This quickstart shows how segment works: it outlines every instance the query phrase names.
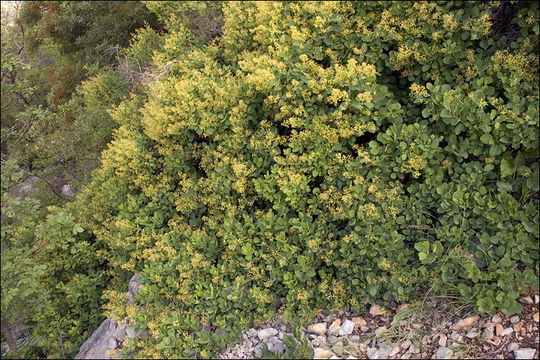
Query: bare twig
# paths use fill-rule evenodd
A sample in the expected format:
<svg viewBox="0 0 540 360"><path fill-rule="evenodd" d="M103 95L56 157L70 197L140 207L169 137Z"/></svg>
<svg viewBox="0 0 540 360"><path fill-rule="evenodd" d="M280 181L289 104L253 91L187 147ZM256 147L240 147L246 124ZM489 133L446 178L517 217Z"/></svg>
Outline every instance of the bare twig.
<svg viewBox="0 0 540 360"><path fill-rule="evenodd" d="M59 334L60 342L62 353L63 359L65 359L65 355L63 343L62 336L60 328L58 324L56 324L57 329Z"/></svg>

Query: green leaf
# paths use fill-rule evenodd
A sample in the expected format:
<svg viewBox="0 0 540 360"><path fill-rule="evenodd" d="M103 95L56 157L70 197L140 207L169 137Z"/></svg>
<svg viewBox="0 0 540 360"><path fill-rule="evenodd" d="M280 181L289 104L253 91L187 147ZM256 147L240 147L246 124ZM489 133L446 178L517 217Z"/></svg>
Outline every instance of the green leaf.
<svg viewBox="0 0 540 360"><path fill-rule="evenodd" d="M485 133L480 138L481 141L485 144L493 144L493 138L491 134Z"/></svg>
<svg viewBox="0 0 540 360"><path fill-rule="evenodd" d="M502 159L500 166L501 171L501 175L502 177L506 177L512 175L514 171L514 165L513 161L510 157L506 156Z"/></svg>

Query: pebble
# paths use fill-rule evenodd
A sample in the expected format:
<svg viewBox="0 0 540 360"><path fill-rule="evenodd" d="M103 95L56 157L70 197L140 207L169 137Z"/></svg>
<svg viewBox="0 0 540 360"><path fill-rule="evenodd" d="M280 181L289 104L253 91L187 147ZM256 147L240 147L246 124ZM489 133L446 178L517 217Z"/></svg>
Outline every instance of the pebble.
<svg viewBox="0 0 540 360"><path fill-rule="evenodd" d="M510 322L513 324L517 323L519 320L519 316L515 315L516 316L512 316L510 319Z"/></svg>
<svg viewBox="0 0 540 360"><path fill-rule="evenodd" d="M366 350L367 357L371 359L372 356L377 352L377 348L371 348L371 347Z"/></svg>
<svg viewBox="0 0 540 360"><path fill-rule="evenodd" d="M501 324L497 323L496 326L495 331L496 329L496 333L499 337L500 336L503 330L503 326Z"/></svg>
<svg viewBox="0 0 540 360"><path fill-rule="evenodd" d="M337 319L333 321L328 330L328 333L332 335L338 335L340 329L341 323L341 319Z"/></svg>
<svg viewBox="0 0 540 360"><path fill-rule="evenodd" d="M333 354L335 355L331 355L333 356L329 358L331 359L340 359L337 355Z"/></svg>
<svg viewBox="0 0 540 360"><path fill-rule="evenodd" d="M383 313L379 305L377 304L373 304L370 309L369 312L371 315L375 316L379 316L383 315Z"/></svg>
<svg viewBox="0 0 540 360"><path fill-rule="evenodd" d="M489 343L495 346L499 346L501 342L501 339L498 337L493 337L492 339L487 341Z"/></svg>
<svg viewBox="0 0 540 360"><path fill-rule="evenodd" d="M324 323L319 323L313 324L308 326L308 332L314 333L320 335L325 335L327 328L327 324L323 322Z"/></svg>
<svg viewBox="0 0 540 360"><path fill-rule="evenodd" d="M540 314L539 312L537 312L532 316L534 317L532 317L535 322L539 322Z"/></svg>
<svg viewBox="0 0 540 360"><path fill-rule="evenodd" d="M382 327L380 327L375 330L375 336L379 336L387 330L388 329L384 326Z"/></svg>
<svg viewBox="0 0 540 360"><path fill-rule="evenodd" d="M418 348L413 344L411 344L409 348L409 352L412 354L416 354L420 352L420 349Z"/></svg>
<svg viewBox="0 0 540 360"><path fill-rule="evenodd" d="M498 323L502 321L502 319L499 313L498 313L493 316L491 321L494 323Z"/></svg>
<svg viewBox="0 0 540 360"><path fill-rule="evenodd" d="M477 337L477 335L478 335L476 331L471 331L473 330L469 331L466 335L467 337L472 339L473 338Z"/></svg>
<svg viewBox="0 0 540 360"><path fill-rule="evenodd" d="M320 348L314 348L314 359L327 359L331 357L335 353L327 349L318 347Z"/></svg>
<svg viewBox="0 0 540 360"><path fill-rule="evenodd" d="M450 349L445 347L439 347L434 356L435 359L449 359L452 357L453 353L454 352Z"/></svg>
<svg viewBox="0 0 540 360"><path fill-rule="evenodd" d="M369 356L370 359L387 359L390 355L391 351L392 353L393 348L392 346L386 343L382 345L373 355Z"/></svg>
<svg viewBox="0 0 540 360"><path fill-rule="evenodd" d="M365 326L363 326L359 329L363 332L368 332L370 330L369 327Z"/></svg>
<svg viewBox="0 0 540 360"><path fill-rule="evenodd" d="M535 304L539 304L540 300L540 296L539 295L535 295L535 301L534 299Z"/></svg>
<svg viewBox="0 0 540 360"><path fill-rule="evenodd" d="M532 304L534 303L532 298L530 297L532 296L524 296L519 299L519 303L520 302L524 304Z"/></svg>
<svg viewBox="0 0 540 360"><path fill-rule="evenodd" d="M492 339L493 335L493 326L489 326L485 328L483 332L483 336L484 340L488 340Z"/></svg>
<svg viewBox="0 0 540 360"><path fill-rule="evenodd" d="M389 357L393 357L398 354L401 350L400 346L394 346L391 353L390 352Z"/></svg>
<svg viewBox="0 0 540 360"><path fill-rule="evenodd" d="M507 351L511 352L512 351L519 349L519 344L517 343L511 343L507 345Z"/></svg>
<svg viewBox="0 0 540 360"><path fill-rule="evenodd" d="M472 325L477 322L480 318L480 316L479 315L476 315L460 320L454 327L455 330L460 330L464 328Z"/></svg>
<svg viewBox="0 0 540 360"><path fill-rule="evenodd" d="M409 348L409 347L412 343L410 339L408 339L401 344L401 348L405 349Z"/></svg>
<svg viewBox="0 0 540 360"><path fill-rule="evenodd" d="M524 349L519 349L514 351L515 357L517 359L534 359L536 351L536 350L532 348L522 348Z"/></svg>
<svg viewBox="0 0 540 360"><path fill-rule="evenodd" d="M361 317L354 317L351 319L355 325L355 327L359 328L367 325L367 322Z"/></svg>
<svg viewBox="0 0 540 360"><path fill-rule="evenodd" d="M277 330L273 328L268 328L258 331L257 335L260 340L264 340L272 337L278 334L278 330Z"/></svg>
<svg viewBox="0 0 540 360"><path fill-rule="evenodd" d="M355 323L348 319L344 321L339 331L339 335L342 336L353 334L352 333L355 327Z"/></svg>
<svg viewBox="0 0 540 360"><path fill-rule="evenodd" d="M444 334L440 334L438 343L440 347L445 347L447 342L447 336Z"/></svg>
<svg viewBox="0 0 540 360"><path fill-rule="evenodd" d="M505 328L505 330L504 328L500 334L500 336L504 337L505 336L512 334L514 330L511 328Z"/></svg>

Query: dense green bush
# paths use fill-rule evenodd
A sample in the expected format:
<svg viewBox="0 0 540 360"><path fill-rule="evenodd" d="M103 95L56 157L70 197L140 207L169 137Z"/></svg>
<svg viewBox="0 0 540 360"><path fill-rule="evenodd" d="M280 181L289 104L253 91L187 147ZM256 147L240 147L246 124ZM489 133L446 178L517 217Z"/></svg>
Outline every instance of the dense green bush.
<svg viewBox="0 0 540 360"><path fill-rule="evenodd" d="M185 54L185 44L191 35L173 30L164 36L162 53L153 56L158 63L177 60L171 73L150 87L148 101L138 96L122 102L111 115L121 125L103 157L103 165L78 201L85 212L79 220L103 247L97 253L120 280L139 270L145 282L135 304L125 307L121 294L125 288L108 290L109 310L149 331L150 337L125 343L125 352L136 351L143 357L210 356L215 349L235 339L239 330L283 311L284 320L308 321L317 309L361 311L369 303L407 302L422 292L456 295L480 312L521 312L517 297L538 283L538 4L515 3L517 31L514 41L508 41L509 34L495 33L492 13L505 4L376 2L356 3L224 3L224 28L221 40Z"/></svg>

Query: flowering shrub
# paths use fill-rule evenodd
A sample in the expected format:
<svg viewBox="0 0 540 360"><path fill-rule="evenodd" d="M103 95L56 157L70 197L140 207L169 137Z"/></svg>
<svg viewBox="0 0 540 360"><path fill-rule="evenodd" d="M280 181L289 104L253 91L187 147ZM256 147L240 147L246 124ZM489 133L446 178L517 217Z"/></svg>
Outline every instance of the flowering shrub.
<svg viewBox="0 0 540 360"><path fill-rule="evenodd" d="M317 309L361 311L370 303L407 302L421 291L459 297L480 312L521 312L517 297L531 286L538 288L538 3L517 3L518 37L506 47L506 37L492 34L492 13L498 4L459 3L329 2L318 3L234 2L223 5L223 35L220 40L187 53L174 48L189 36L174 30L164 36L162 54L154 54L155 59L175 59L174 70L150 88L148 100L134 95L110 112L120 126L103 157L103 165L79 199L78 223L94 233L98 258L109 266L109 275L124 279L138 270L145 282L134 302L126 307L120 295L126 289L114 288L107 292L109 311L148 331L148 338L126 340L124 351L143 357L209 357L218 348L235 341L241 329L272 317L281 309L285 320L308 321Z"/></svg>

